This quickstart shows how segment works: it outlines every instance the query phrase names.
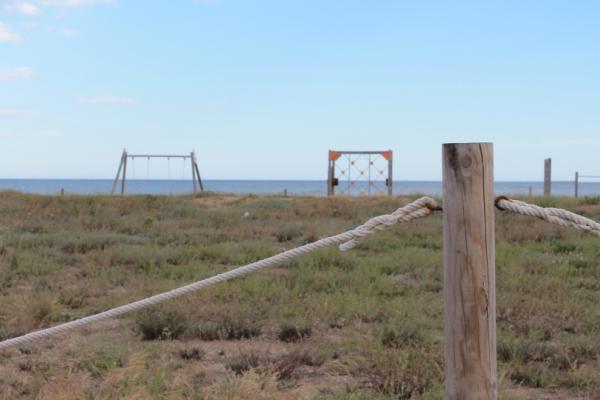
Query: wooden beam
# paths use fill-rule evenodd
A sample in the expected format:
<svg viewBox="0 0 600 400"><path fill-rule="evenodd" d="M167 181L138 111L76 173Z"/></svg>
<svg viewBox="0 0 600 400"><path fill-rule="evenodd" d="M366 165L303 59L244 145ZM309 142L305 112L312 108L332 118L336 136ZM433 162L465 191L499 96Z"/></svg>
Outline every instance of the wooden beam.
<svg viewBox="0 0 600 400"><path fill-rule="evenodd" d="M466 143L462 144L444 144L443 149L443 212L445 334L445 388L446 400L488 400L497 399L495 261L494 223L493 154L492 143Z"/></svg>
<svg viewBox="0 0 600 400"><path fill-rule="evenodd" d="M197 162L194 162L194 167L196 171L196 175L200 189L201 192L205 191L204 190L202 180L200 175L199 168Z"/></svg>
<svg viewBox="0 0 600 400"><path fill-rule="evenodd" d="M335 161L329 159L328 161L327 186L327 192L328 196L332 196L334 193L333 183L334 175L333 168Z"/></svg>
<svg viewBox="0 0 600 400"><path fill-rule="evenodd" d="M195 153L193 150L190 155L191 159L192 180L193 186L193 193L195 193L197 192L196 173L194 166L195 160Z"/></svg>
<svg viewBox="0 0 600 400"><path fill-rule="evenodd" d="M123 166L123 170L121 186L121 194L122 196L125 194L126 184L126 176L127 164L128 160L127 153L128 152L124 151Z"/></svg>
<svg viewBox="0 0 600 400"><path fill-rule="evenodd" d="M551 158L549 158L544 160L544 196L550 196L551 194Z"/></svg>
<svg viewBox="0 0 600 400"><path fill-rule="evenodd" d="M393 193L393 162L391 157L388 162L388 177L389 181L388 184L388 194L390 197Z"/></svg>
<svg viewBox="0 0 600 400"><path fill-rule="evenodd" d="M111 192L111 194L115 194L118 183L119 177L120 174L122 169L124 160L125 158L126 151L124 148L122 155L119 165L117 173L114 180Z"/></svg>

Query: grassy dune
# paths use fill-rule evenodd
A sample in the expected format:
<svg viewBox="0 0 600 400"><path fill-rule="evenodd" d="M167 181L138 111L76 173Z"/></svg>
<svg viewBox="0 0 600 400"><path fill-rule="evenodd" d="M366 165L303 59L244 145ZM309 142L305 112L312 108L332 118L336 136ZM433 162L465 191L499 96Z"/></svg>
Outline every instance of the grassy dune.
<svg viewBox="0 0 600 400"><path fill-rule="evenodd" d="M373 236L352 251L342 253L334 248L321 250L281 266L216 286L145 312L135 313L31 346L0 352L0 394L6 399L320 399L441 399L443 386L443 327L441 215L434 215ZM409 198L373 198L351 199L200 196L196 197L43 197L0 192L0 339L8 338L146 297L350 228L375 215L390 212ZM503 399L600 399L600 239L529 218L497 213L497 271L499 392ZM600 199L539 199L537 204L562 206L600 221Z"/></svg>

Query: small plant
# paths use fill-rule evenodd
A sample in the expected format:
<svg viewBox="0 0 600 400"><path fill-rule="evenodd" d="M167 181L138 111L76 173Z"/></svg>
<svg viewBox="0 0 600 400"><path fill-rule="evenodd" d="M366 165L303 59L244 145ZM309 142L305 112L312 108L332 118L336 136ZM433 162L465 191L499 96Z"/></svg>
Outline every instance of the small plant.
<svg viewBox="0 0 600 400"><path fill-rule="evenodd" d="M194 327L190 332L190 336L198 337L203 340L208 341L220 340L220 334L217 326L209 322L206 323L201 323Z"/></svg>
<svg viewBox="0 0 600 400"><path fill-rule="evenodd" d="M279 334L278 336L281 341L288 342L298 342L305 339L311 336L312 330L310 326L304 325L296 325L292 323L285 323L280 326Z"/></svg>
<svg viewBox="0 0 600 400"><path fill-rule="evenodd" d="M184 316L179 312L175 310L163 310L145 311L140 313L136 320L137 328L141 333L144 340L165 340L176 339L184 333L187 325Z"/></svg>
<svg viewBox="0 0 600 400"><path fill-rule="evenodd" d="M287 242L299 237L302 236L302 232L298 226L294 225L287 224L280 229L275 233L275 236L279 242Z"/></svg>
<svg viewBox="0 0 600 400"><path fill-rule="evenodd" d="M231 358L227 361L225 366L232 371L237 375L241 375L245 372L260 365L261 360L257 352L242 352L236 356Z"/></svg>
<svg viewBox="0 0 600 400"><path fill-rule="evenodd" d="M204 356L204 352L200 349L193 347L195 348L190 348L180 349L178 353L179 357L185 360L201 360Z"/></svg>
<svg viewBox="0 0 600 400"><path fill-rule="evenodd" d="M209 341L216 340L234 340L249 339L261 335L261 327L254 321L244 318L225 317L225 318L217 323L205 322L199 324L190 331L190 336L197 337L203 340Z"/></svg>
<svg viewBox="0 0 600 400"><path fill-rule="evenodd" d="M29 312L31 316L33 322L35 326L39 326L44 325L54 320L56 315L55 310L55 305L51 299L47 296L43 296L36 299L30 304L29 308Z"/></svg>
<svg viewBox="0 0 600 400"><path fill-rule="evenodd" d="M425 342L425 336L422 329L417 326L405 325L401 325L393 330L386 326L382 334L381 342L385 347L392 348L399 348L411 346Z"/></svg>
<svg viewBox="0 0 600 400"><path fill-rule="evenodd" d="M274 362L275 366L275 370L277 373L277 378L280 380L289 380L297 369L303 366L310 366L317 367L322 365L331 354L322 350L328 350L326 349L319 348L314 350L304 349L296 350L282 356L278 360Z"/></svg>

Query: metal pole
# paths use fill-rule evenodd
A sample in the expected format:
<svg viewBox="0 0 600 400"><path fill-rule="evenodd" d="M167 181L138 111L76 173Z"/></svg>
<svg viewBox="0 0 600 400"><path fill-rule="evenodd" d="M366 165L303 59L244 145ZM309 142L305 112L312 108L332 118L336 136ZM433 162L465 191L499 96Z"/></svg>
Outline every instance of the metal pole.
<svg viewBox="0 0 600 400"><path fill-rule="evenodd" d="M444 286L445 318L444 328L445 338L445 395L448 400L495 400L497 396L495 262L494 223L493 149L492 143L467 143L463 144L443 144L443 200Z"/></svg>

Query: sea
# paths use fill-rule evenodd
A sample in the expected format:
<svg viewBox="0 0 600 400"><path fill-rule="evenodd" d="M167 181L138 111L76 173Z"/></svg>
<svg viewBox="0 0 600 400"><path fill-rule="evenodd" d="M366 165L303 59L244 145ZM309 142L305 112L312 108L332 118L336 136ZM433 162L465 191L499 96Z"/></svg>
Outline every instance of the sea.
<svg viewBox="0 0 600 400"><path fill-rule="evenodd" d="M325 196L327 193L326 182L318 180L203 180L204 191L228 194L276 195L285 193L292 195ZM100 179L0 179L0 191L13 191L36 194L50 195L59 194L63 189L66 194L86 195L110 194L112 189L113 181ZM154 195L180 195L192 193L193 187L190 180L138 180L128 179L126 186L126 194L131 195L149 194ZM398 195L421 194L441 196L442 192L442 183L438 181L394 181L393 188L393 193ZM495 194L500 195L528 195L530 188L533 195L543 195L543 182L528 182L496 181L495 186ZM552 185L552 195L559 196L574 196L574 183L570 181L554 181ZM600 181L597 182L579 182L579 196L600 196ZM342 183L336 190L338 194L347 194L348 187ZM368 190L350 190L352 195L366 195ZM384 188L383 182L379 182L379 190ZM378 194L382 192L373 190L372 194ZM120 182L116 192L120 192Z"/></svg>

